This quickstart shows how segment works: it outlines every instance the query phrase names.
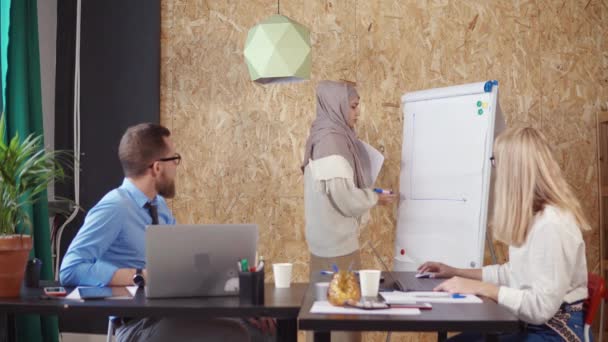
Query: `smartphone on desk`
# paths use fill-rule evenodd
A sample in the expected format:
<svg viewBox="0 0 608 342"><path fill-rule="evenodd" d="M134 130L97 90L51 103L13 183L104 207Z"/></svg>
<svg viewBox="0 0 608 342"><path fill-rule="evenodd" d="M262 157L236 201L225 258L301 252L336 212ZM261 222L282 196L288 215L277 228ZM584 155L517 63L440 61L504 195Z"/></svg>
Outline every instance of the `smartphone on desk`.
<svg viewBox="0 0 608 342"><path fill-rule="evenodd" d="M67 292L65 288L63 287L57 286L59 287L44 287L44 291L45 295L55 297L65 297L67 294Z"/></svg>
<svg viewBox="0 0 608 342"><path fill-rule="evenodd" d="M432 304L430 303L412 303L410 304L389 304L390 308L416 308L422 310L431 310L432 308Z"/></svg>
<svg viewBox="0 0 608 342"><path fill-rule="evenodd" d="M363 302L352 300L347 300L343 306L348 307L366 310L377 310L388 309L391 307L386 302L370 301L363 301Z"/></svg>
<svg viewBox="0 0 608 342"><path fill-rule="evenodd" d="M369 301L365 301L361 302L352 300L348 300L345 304L346 307L350 307L355 308L366 310L376 310L396 308L407 308L425 310L432 310L432 303L419 303L397 304L388 304L385 302Z"/></svg>

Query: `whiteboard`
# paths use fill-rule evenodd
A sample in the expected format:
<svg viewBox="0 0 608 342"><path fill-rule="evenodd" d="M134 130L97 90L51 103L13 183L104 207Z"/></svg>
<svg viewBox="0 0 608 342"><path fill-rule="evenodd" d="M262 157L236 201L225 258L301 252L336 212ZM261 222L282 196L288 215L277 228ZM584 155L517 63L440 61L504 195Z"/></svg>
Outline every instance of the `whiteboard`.
<svg viewBox="0 0 608 342"><path fill-rule="evenodd" d="M505 124L498 103L498 81L488 81L444 88L439 88L408 93L401 98L404 117L403 141L401 161L400 186L394 269L398 271L413 271L424 261L437 261L461 268L477 268L482 266L484 251L490 189L492 148L495 135L504 129Z"/></svg>

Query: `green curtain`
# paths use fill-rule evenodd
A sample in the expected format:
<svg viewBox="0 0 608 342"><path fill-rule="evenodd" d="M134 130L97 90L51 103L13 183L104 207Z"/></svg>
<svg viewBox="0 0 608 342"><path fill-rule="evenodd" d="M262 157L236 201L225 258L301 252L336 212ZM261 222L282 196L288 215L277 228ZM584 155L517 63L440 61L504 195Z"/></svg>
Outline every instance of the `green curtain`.
<svg viewBox="0 0 608 342"><path fill-rule="evenodd" d="M11 0L0 0L0 93L0 112L4 112L4 105L6 77L7 55L7 49L9 37L8 33L10 14L10 6Z"/></svg>
<svg viewBox="0 0 608 342"><path fill-rule="evenodd" d="M37 14L37 0L13 0L10 4L9 38L7 50L6 78L4 103L7 122L8 136L12 136L18 132L19 136L23 138L32 133L43 134L43 121L41 91L40 66ZM37 257L43 261L41 279L49 280L53 279L47 193L43 192L38 203L28 208L32 223L34 242L31 257ZM17 331L18 341L58 341L58 326L56 317L32 315L22 315L17 318Z"/></svg>

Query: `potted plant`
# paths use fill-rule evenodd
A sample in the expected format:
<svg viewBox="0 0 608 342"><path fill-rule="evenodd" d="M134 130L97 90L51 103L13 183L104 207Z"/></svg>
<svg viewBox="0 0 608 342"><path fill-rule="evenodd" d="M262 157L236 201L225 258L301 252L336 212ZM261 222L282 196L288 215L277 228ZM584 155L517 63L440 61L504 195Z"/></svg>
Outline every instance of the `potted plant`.
<svg viewBox="0 0 608 342"><path fill-rule="evenodd" d="M27 260L32 246L31 221L25 206L38 202L40 195L55 178L61 179L65 176L59 161L59 156L66 152L46 151L43 144L43 136L32 134L21 140L18 134L11 138L4 140L7 134L4 113L0 117L0 283L0 297L14 297L19 296Z"/></svg>

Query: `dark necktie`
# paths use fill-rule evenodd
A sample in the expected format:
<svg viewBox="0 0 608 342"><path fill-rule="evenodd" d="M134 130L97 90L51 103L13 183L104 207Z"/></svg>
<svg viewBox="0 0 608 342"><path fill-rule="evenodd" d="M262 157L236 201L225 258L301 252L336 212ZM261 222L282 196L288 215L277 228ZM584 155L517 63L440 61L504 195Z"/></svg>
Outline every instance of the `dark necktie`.
<svg viewBox="0 0 608 342"><path fill-rule="evenodd" d="M148 209L148 211L152 219L152 223L153 225L157 225L159 222L158 217L158 213L157 206L152 204L149 202L147 202L144 206L144 208Z"/></svg>

